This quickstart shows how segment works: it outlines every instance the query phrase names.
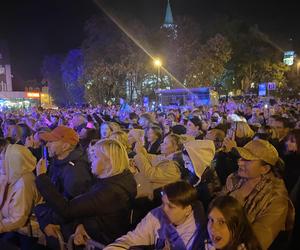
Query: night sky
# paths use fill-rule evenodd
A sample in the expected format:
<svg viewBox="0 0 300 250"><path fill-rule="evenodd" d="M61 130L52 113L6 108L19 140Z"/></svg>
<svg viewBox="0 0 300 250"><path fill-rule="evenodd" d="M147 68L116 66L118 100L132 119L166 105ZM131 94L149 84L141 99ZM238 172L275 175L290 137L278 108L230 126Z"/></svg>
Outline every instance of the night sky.
<svg viewBox="0 0 300 250"><path fill-rule="evenodd" d="M79 48L84 38L84 24L92 15L105 15L92 0L26 0L22 1L10 0L1 2L0 21L0 40L6 40L9 46L14 82L18 82L18 85L25 80L34 79L41 79L40 70L43 57L48 54L67 53L70 49ZM216 18L220 15L225 15L233 19L237 18L252 24L257 24L261 31L267 34L273 41L284 49L294 49L300 54L300 22L295 2L282 1L278 3L261 0L242 0L238 1L232 0L170 0L174 18L180 15L191 15L202 23ZM127 18L140 19L147 27L158 26L162 23L167 0L99 0L111 13L120 19Z"/></svg>

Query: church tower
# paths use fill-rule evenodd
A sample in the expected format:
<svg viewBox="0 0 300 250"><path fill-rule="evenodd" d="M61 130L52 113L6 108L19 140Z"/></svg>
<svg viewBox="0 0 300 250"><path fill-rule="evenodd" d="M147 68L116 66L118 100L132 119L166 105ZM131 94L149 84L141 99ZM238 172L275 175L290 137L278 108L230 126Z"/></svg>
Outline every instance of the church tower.
<svg viewBox="0 0 300 250"><path fill-rule="evenodd" d="M173 16L170 3L170 0L167 0L167 6L165 14L164 22L161 28L164 29L168 30L170 32L170 36L172 36L174 40L175 39L177 35L177 29L176 31L177 26L174 22Z"/></svg>

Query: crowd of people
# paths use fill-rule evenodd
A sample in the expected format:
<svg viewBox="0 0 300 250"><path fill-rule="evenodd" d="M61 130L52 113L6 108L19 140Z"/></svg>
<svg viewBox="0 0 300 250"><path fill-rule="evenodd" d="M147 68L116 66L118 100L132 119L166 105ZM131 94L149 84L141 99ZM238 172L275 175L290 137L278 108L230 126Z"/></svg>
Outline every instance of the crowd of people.
<svg viewBox="0 0 300 250"><path fill-rule="evenodd" d="M106 250L131 249L213 250L218 249L235 250L298 249L300 193L300 103L295 100L273 100L266 104L257 98L245 98L220 102L218 106L203 106L191 108L180 107L147 111L144 107L127 105L126 111L120 105L61 109L47 109L37 108L0 113L0 243L7 249L61 249L61 241L67 242L72 235L74 247L82 249L89 239L102 243Z"/></svg>

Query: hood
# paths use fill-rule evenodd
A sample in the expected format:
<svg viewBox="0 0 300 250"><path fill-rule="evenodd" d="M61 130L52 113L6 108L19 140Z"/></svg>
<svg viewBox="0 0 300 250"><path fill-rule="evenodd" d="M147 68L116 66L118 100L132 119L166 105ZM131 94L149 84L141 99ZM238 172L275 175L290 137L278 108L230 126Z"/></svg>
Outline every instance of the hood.
<svg viewBox="0 0 300 250"><path fill-rule="evenodd" d="M15 183L21 176L27 173L32 173L36 166L36 159L27 147L21 145L15 144L9 144L6 150L5 155L4 165L8 183L11 184Z"/></svg>
<svg viewBox="0 0 300 250"><path fill-rule="evenodd" d="M194 140L188 142L184 144L184 147L188 154L190 158L194 168L196 174L198 178L202 178L201 177L206 168L210 166L215 154L215 146L212 140Z"/></svg>

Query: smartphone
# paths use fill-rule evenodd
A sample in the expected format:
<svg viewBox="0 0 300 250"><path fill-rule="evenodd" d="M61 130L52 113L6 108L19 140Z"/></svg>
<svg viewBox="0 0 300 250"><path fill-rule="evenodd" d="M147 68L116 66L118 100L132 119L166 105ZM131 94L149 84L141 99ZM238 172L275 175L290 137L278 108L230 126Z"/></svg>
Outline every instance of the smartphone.
<svg viewBox="0 0 300 250"><path fill-rule="evenodd" d="M42 158L46 160L47 160L47 147L46 146L42 146Z"/></svg>
<svg viewBox="0 0 300 250"><path fill-rule="evenodd" d="M42 157L45 161L46 163L46 167L48 167L48 155L47 148L44 144L42 147Z"/></svg>

